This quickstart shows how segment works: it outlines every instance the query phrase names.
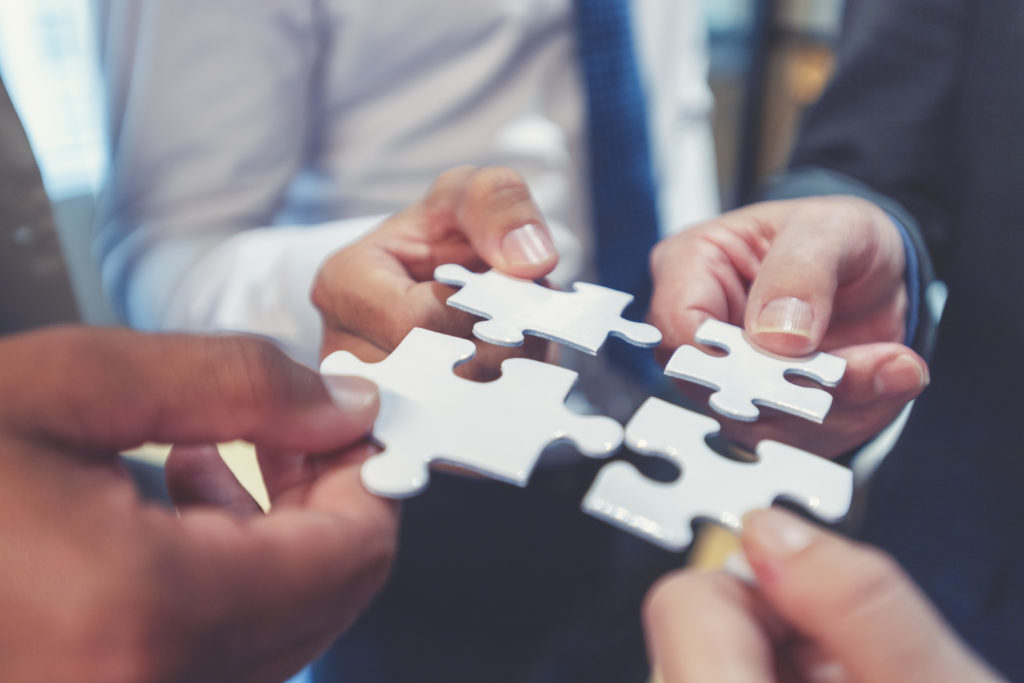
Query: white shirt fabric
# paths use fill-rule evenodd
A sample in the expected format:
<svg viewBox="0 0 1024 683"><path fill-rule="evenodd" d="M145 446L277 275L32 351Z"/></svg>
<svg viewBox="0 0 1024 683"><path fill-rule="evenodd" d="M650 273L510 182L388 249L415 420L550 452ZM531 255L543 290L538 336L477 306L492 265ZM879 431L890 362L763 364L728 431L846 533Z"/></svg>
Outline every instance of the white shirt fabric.
<svg viewBox="0 0 1024 683"><path fill-rule="evenodd" d="M321 261L423 195L438 172L459 164L508 165L523 173L551 228L562 259L552 279L559 284L592 277L584 98L573 29L571 0L109 0L99 6L110 115L111 174L100 206L98 243L105 286L126 321L139 328L202 331L244 331L272 337L299 360L315 365L321 337L319 318L308 297ZM633 0L635 37L646 89L662 225L669 231L717 213L705 32L697 0Z"/></svg>

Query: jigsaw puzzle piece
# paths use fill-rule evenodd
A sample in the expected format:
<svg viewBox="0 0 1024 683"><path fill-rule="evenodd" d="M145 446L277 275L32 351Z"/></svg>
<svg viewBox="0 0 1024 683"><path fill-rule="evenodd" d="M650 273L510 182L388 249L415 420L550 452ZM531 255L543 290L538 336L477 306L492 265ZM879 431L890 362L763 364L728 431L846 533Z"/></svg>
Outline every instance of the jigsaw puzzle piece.
<svg viewBox="0 0 1024 683"><path fill-rule="evenodd" d="M448 305L487 319L476 323L473 330L475 336L489 343L505 346L518 346L524 342L523 329L517 325L517 316L523 310L543 308L548 298L544 288L530 281L505 276L493 270L482 273L475 273L458 264L445 264L435 268L434 277L438 281L461 289L447 299ZM496 316L492 315L492 311L500 311L506 314Z"/></svg>
<svg viewBox="0 0 1024 683"><path fill-rule="evenodd" d="M372 436L385 450L367 460L361 472L365 487L378 495L399 498L415 495L427 487L431 462L446 463L519 486L525 486L542 451L551 442L564 439L573 442L586 456L604 457L618 450L622 440L622 426L608 417L576 415L563 404L578 375L570 370L528 359L508 359L502 366L502 378L482 384L453 375L453 366L472 357L476 346L470 341L418 328L412 330L387 359L378 363L364 363L345 351L329 355L322 364L321 373L362 376L378 384L382 406Z"/></svg>
<svg viewBox="0 0 1024 683"><path fill-rule="evenodd" d="M574 291L581 296L580 301L594 302L594 313L595 318L600 314L607 323L608 334L618 337L634 345L646 348L657 346L663 340L660 330L651 324L632 321L621 317L621 313L632 301L634 297L627 293L594 284L578 282L573 285Z"/></svg>
<svg viewBox="0 0 1024 683"><path fill-rule="evenodd" d="M507 346L523 344L523 335L528 333L561 343L594 355L611 333L637 346L650 347L660 343L661 335L655 326L623 319L621 313L634 297L626 293L592 284L577 283L571 292L553 290L529 280L514 278L492 270L482 273L474 273L457 264L445 264L435 268L435 280L461 288L446 301L449 305L488 319L474 325L474 335L487 342Z"/></svg>
<svg viewBox="0 0 1024 683"><path fill-rule="evenodd" d="M605 457L618 450L623 441L623 428L619 422L610 418L579 414L571 410L564 403L578 378L577 373L565 368L524 358L512 358L502 362L502 378L496 381L514 404L510 406L511 420L518 431L533 425L540 432L556 435L551 441L562 440L569 441L586 457ZM517 416L530 416L528 425ZM538 387L545 387L543 392L538 392Z"/></svg>
<svg viewBox="0 0 1024 683"><path fill-rule="evenodd" d="M455 367L471 359L476 351L476 346L471 340L429 331L421 328L413 328L385 360L378 363L365 363L348 351L338 351L328 355L321 363L320 372L329 380L332 375L360 376L375 381L374 376L400 375L404 373L420 376L428 374L435 380L447 377ZM429 358L430 363L423 362Z"/></svg>
<svg viewBox="0 0 1024 683"><path fill-rule="evenodd" d="M802 358L789 358L772 354L754 347L747 339L742 329L714 319L707 319L696 333L696 341L728 351L725 357L712 356L692 346L683 346L676 350L666 366L665 374L716 389L709 402L714 411L731 418L750 422L759 418L757 404L766 405L799 417L822 423L830 408L833 396L821 389L798 386L787 380L787 376L798 375L812 379L825 386L837 386L843 375L847 361L839 357L821 352Z"/></svg>
<svg viewBox="0 0 1024 683"><path fill-rule="evenodd" d="M582 510L672 551L682 550L692 542L691 520L708 519L733 529L740 529L742 515L749 510L768 507L777 499L783 498L801 505L827 521L836 521L847 513L852 496L852 473L847 469L817 456L776 442L762 441L757 448L758 461L750 463L735 461L717 454L706 443L705 438L718 433L720 426L717 421L656 398L649 398L626 426L626 443L639 453L667 458L681 468L680 476L672 482L659 482L645 477L629 463L618 461L604 466L583 501Z"/></svg>

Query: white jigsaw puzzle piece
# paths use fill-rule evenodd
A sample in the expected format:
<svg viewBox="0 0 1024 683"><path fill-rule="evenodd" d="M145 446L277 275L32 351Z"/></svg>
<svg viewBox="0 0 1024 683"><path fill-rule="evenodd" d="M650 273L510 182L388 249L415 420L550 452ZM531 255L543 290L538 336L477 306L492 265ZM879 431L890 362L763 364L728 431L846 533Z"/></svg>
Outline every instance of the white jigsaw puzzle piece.
<svg viewBox="0 0 1024 683"><path fill-rule="evenodd" d="M528 359L507 359L502 365L502 378L488 383L469 381L452 374L452 368L474 356L474 342L415 327L384 362L364 363L348 352L336 352L325 358L320 368L330 389L332 375L360 376L378 384L382 404L373 432L373 439L386 450L366 461L361 472L364 485L375 494L399 499L421 493L429 481L429 464L444 462L519 486L525 486L543 449L553 441L567 439L588 457L604 457L618 450L622 440L622 425L608 417L579 415L563 404L577 377L575 371Z"/></svg>
<svg viewBox="0 0 1024 683"><path fill-rule="evenodd" d="M700 384L716 390L710 399L710 406L722 415L744 421L755 421L759 416L758 404L768 406L821 424L830 409L833 397L825 390L795 385L786 379L786 375L799 375L810 378L825 386L837 386L845 371L846 359L821 352L802 358L789 358L775 355L752 346L742 329L714 319L707 319L694 335L699 342L726 350L729 354L724 357L712 356L693 346L682 346L676 350L666 366L665 374Z"/></svg>
<svg viewBox="0 0 1024 683"><path fill-rule="evenodd" d="M621 313L633 298L630 294L593 284L576 283L572 292L553 290L531 281L511 277L493 270L482 273L474 273L457 264L444 264L435 269L434 278L443 283L462 288L446 300L449 305L488 319L477 323L473 329L475 336L489 343L506 346L522 345L524 332L562 343L593 355L597 353L609 335L615 335L639 347L654 347L661 341L661 332L651 325L621 318Z"/></svg>
<svg viewBox="0 0 1024 683"><path fill-rule="evenodd" d="M761 441L757 447L758 462L749 463L736 461L719 455L707 445L705 438L718 432L720 428L718 421L656 398L648 398L626 426L626 441L630 448L642 454L664 457L678 465L681 471L677 480L665 483L646 478L631 464L621 461L613 462L602 468L581 505L584 511L671 550L682 550L692 542L691 519L708 519L735 530L740 530L742 516L748 511L769 506L780 497L800 504L826 521L838 521L848 512L852 496L852 472L848 469L807 452L772 441Z"/></svg>

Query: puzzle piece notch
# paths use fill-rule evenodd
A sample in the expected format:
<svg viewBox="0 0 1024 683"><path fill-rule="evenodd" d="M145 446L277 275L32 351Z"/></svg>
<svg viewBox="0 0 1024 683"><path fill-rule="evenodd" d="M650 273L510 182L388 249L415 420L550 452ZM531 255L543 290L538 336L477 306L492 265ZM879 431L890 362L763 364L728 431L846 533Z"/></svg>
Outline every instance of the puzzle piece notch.
<svg viewBox="0 0 1024 683"><path fill-rule="evenodd" d="M712 356L692 346L683 346L676 350L666 366L665 374L703 385L715 390L708 402L715 411L730 418L750 422L759 418L758 404L772 407L796 416L821 423L831 407L832 395L821 389L799 386L786 379L791 375L801 375L828 387L837 386L845 371L846 361L839 357L821 352L802 358L789 358L772 354L754 347L747 339L742 329L714 319L707 319L695 334L697 341L726 351L728 355L723 357Z"/></svg>
<svg viewBox="0 0 1024 683"><path fill-rule="evenodd" d="M474 335L489 343L506 346L522 345L524 332L564 344L593 355L597 353L609 335L617 336L634 345L645 347L655 347L661 340L661 333L654 326L621 318L621 313L633 298L631 294L588 283L575 283L571 292L553 290L531 281L507 276L493 269L484 273L474 273L457 264L445 264L435 268L434 279L461 289L446 300L451 306L488 319L474 324Z"/></svg>
<svg viewBox="0 0 1024 683"><path fill-rule="evenodd" d="M542 451L549 443L567 439L588 457L604 457L618 450L622 440L622 425L608 417L577 415L563 404L578 375L564 368L528 359L507 359L502 365L502 377L490 383L473 382L452 374L452 367L473 357L475 345L468 340L415 328L386 359L378 363L364 363L348 352L337 352L324 359L321 368L330 389L330 375L356 375L376 382L380 390L381 406L372 438L386 450L364 462L361 474L365 488L378 495L400 499L420 493L428 484L430 463L446 463L519 486L525 486Z"/></svg>
<svg viewBox="0 0 1024 683"><path fill-rule="evenodd" d="M668 458L680 467L681 474L675 481L665 483L646 478L631 464L621 461L613 462L602 468L583 501L582 510L672 551L682 550L692 542L691 520L708 519L735 530L740 530L742 515L749 510L768 507L777 499L783 498L801 505L827 521L838 521L848 512L852 496L852 472L846 468L804 451L772 441L761 441L756 449L759 460L753 463L740 462L720 456L707 446L706 438L719 432L718 421L656 398L648 398L626 426L626 443L634 450L643 454Z"/></svg>

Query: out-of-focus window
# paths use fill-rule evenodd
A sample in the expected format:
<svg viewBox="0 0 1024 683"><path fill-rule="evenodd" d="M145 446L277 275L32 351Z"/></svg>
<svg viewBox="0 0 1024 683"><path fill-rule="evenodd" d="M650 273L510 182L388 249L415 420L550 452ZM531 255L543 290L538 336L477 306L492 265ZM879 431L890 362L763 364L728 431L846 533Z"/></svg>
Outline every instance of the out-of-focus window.
<svg viewBox="0 0 1024 683"><path fill-rule="evenodd" d="M106 161L104 131L102 123L102 94L94 41L94 26L90 10L90 0L0 0L0 73L23 123L40 166L47 192L54 201L85 194L94 194L103 175Z"/></svg>
<svg viewBox="0 0 1024 683"><path fill-rule="evenodd" d="M802 113L820 94L834 66L832 47L838 31L843 0L701 0L710 39L710 84L716 100L714 127L720 186L725 206L752 199L752 192L763 179L785 165Z"/></svg>

